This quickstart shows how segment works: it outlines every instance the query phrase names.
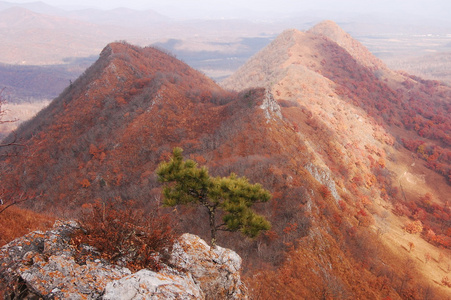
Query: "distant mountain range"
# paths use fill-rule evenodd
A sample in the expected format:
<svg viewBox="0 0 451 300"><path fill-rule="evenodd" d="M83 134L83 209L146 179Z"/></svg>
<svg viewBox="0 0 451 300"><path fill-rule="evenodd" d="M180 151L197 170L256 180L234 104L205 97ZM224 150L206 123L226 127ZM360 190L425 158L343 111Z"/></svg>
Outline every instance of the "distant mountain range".
<svg viewBox="0 0 451 300"><path fill-rule="evenodd" d="M305 29L326 18L332 18L346 30L371 45L374 40L367 37L382 39L395 36L402 37L413 35L445 35L450 33L451 24L444 20L434 24L431 20L413 19L408 13L403 17L381 16L374 14L363 15L348 13L332 13L326 10L298 12L284 18L266 19L251 21L244 19L189 19L179 20L164 16L153 10L141 11L123 8L109 10L87 9L69 11L50 6L42 2L36 2L20 4L0 1L0 32L5 48L0 48L2 63L51 64L61 62L63 58L96 55L106 43L118 40L124 40L144 46L157 42L163 42L169 39L180 39L185 43L196 42L195 51L215 52L203 47L214 45L218 43L235 45L235 49L228 47L227 52L231 54L249 47L235 40L245 38L275 36L287 28ZM385 44L392 52L398 50ZM186 50L186 46L180 46L177 50ZM254 53L262 48L252 48ZM433 47L440 49L440 42ZM446 37L442 42L446 43Z"/></svg>
<svg viewBox="0 0 451 300"><path fill-rule="evenodd" d="M221 81L238 69L243 63L269 43L286 28L306 29L326 18L331 18L393 67L407 69L410 73L444 81L449 80L449 61L441 58L449 56L450 31L451 25L444 21L437 24L428 20L413 20L411 16L396 18L374 14L362 16L358 14L344 13L333 14L327 10L296 12L282 18L275 16L271 19L261 18L257 20L233 19L175 19L160 14L154 10L141 11L124 8L108 10L90 9L66 10L51 6L41 2L35 2L19 4L0 1L0 63L14 65L7 68L11 73L15 65L66 65L69 70L78 70L73 79L82 72L77 65L73 66L72 62L82 59L93 63L104 46L110 42L124 40L140 46L157 45L172 52L180 59L218 81ZM19 74L24 74L21 69L17 69L15 77L22 82L12 84L0 81L0 87L7 87L10 102L37 101L42 98L42 92L31 87L27 90L15 90L12 86L26 86L30 78L19 79ZM420 59L423 63L421 67L411 64L426 54L430 54L427 59ZM66 85L68 80L57 81L54 86ZM45 97L51 99L55 97L55 93L50 91ZM44 68L41 74L47 74L50 68ZM46 78L40 75L35 78ZM42 86L48 85L43 81Z"/></svg>

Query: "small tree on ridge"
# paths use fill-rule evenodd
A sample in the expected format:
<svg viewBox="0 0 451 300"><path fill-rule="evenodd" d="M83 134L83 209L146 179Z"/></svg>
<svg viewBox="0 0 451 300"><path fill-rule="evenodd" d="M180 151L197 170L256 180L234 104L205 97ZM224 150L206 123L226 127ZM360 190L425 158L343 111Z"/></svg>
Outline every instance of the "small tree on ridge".
<svg viewBox="0 0 451 300"><path fill-rule="evenodd" d="M252 238L258 236L260 231L270 229L270 223L262 216L254 212L251 208L254 203L265 202L271 198L271 194L259 184L250 184L246 177L238 177L233 173L227 177L211 177L206 167L198 167L197 163L191 160L184 160L182 154L182 148L174 148L172 156L168 162L161 163L157 169L157 173L159 181L165 184L163 191L164 201L164 205L168 206L185 205L191 203L200 205L206 208L209 216L209 220L211 237L211 246L216 247L216 233L218 230L235 232L238 231L244 235ZM216 215L218 210L223 212L222 217L222 223L217 224Z"/></svg>

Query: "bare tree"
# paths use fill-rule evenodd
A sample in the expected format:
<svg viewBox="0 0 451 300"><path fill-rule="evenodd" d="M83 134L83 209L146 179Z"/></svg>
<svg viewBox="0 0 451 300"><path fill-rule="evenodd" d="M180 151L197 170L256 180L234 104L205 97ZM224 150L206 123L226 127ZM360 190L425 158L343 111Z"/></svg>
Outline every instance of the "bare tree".
<svg viewBox="0 0 451 300"><path fill-rule="evenodd" d="M15 122L18 120L16 119L10 119L4 120L4 116L5 116L7 112L4 108L5 100L3 96L4 88L0 90L0 125L2 124ZM3 147L15 145L19 145L20 144L16 143L16 137L14 133L14 137L12 141L4 143L0 143L0 147Z"/></svg>
<svg viewBox="0 0 451 300"><path fill-rule="evenodd" d="M0 214L10 207L17 204L27 201L28 199L23 192L17 193L17 197L13 200L7 201L9 200L2 200L6 198L4 198L5 190L1 186L0 193ZM16 122L16 119L11 119L5 120L3 119L7 112L4 108L5 100L3 96L4 89L0 89L0 125L7 123ZM14 133L12 141L4 142L0 142L0 148L11 146L24 146L16 142L17 140L15 133ZM20 190L18 187L17 189L19 192Z"/></svg>
<svg viewBox="0 0 451 300"><path fill-rule="evenodd" d="M22 192L18 197L18 198L13 201L9 203L4 203L2 199L0 199L0 214L4 212L5 210L14 205L16 205L22 202L28 201L29 199L25 197L25 193Z"/></svg>

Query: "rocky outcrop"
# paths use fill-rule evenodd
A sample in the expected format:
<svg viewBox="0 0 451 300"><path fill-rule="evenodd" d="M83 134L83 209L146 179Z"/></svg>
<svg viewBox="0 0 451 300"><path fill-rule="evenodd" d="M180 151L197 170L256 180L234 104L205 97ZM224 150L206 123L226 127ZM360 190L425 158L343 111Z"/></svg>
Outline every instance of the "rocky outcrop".
<svg viewBox="0 0 451 300"><path fill-rule="evenodd" d="M260 107L264 111L266 119L267 119L267 123L272 119L277 116L280 120L281 119L283 118L279 104L275 100L273 96L269 91L269 87L267 90L266 88L266 93L262 103Z"/></svg>
<svg viewBox="0 0 451 300"><path fill-rule="evenodd" d="M70 243L71 233L79 227L75 222L62 223L56 222L52 231L44 232L39 231L31 233L13 241L0 249L0 267L2 282L8 285L6 289L11 298L36 297L67 299L88 298L95 299L102 295L104 286L109 282L131 274L130 270L112 265L101 260L99 254L92 249L86 248L91 252L92 259L81 262L75 259L75 249Z"/></svg>
<svg viewBox="0 0 451 300"><path fill-rule="evenodd" d="M133 274L129 269L112 264L102 259L100 254L94 248L85 246L84 251L88 253L81 259L75 248L70 242L71 235L79 226L74 222L57 222L52 230L45 232L37 231L15 240L0 249L0 288L5 290L5 297L25 299L43 298L62 299L207 299L247 299L246 290L240 279L241 258L233 251L219 247L212 249L199 237L189 234L182 235L175 243L169 266L165 266L158 272L143 269Z"/></svg>
<svg viewBox="0 0 451 300"><path fill-rule="evenodd" d="M335 200L338 202L340 199L335 183L331 177L331 173L328 169L324 169L320 167L310 163L304 166L307 171L319 182L327 187L330 191Z"/></svg>
<svg viewBox="0 0 451 300"><path fill-rule="evenodd" d="M157 273L149 270L144 269L133 274L114 281L109 282L106 287L102 299L109 300L138 299L205 299L205 295L189 274L185 274L171 270L166 270Z"/></svg>
<svg viewBox="0 0 451 300"><path fill-rule="evenodd" d="M190 234L183 234L173 248L173 254L170 262L187 273L191 274L194 280L201 288L207 299L247 299L245 287L242 283L240 277L239 272L241 265L241 259L239 255L231 250L217 246L213 249L204 241L197 236Z"/></svg>

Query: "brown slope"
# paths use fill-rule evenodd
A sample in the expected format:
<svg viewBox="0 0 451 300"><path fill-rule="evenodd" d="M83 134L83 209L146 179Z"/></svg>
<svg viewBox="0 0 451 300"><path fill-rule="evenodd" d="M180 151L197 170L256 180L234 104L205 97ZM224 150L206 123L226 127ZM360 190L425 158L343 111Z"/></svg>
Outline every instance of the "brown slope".
<svg viewBox="0 0 451 300"><path fill-rule="evenodd" d="M185 148L185 155L209 166L213 175L227 175L233 171L278 192L275 204L259 207L274 223L273 230L280 237L257 257L251 254L255 249L257 241L242 240L238 237L225 235L221 237L222 243L232 245L255 263L260 259L271 264L283 258L283 252L294 239L306 234L309 224L308 217L302 221L304 229L288 234L283 229L303 216L303 210L292 211L307 200L296 197L299 191L305 193L304 180L297 175L297 165L305 164L308 155L301 154L294 160L287 157L287 153L299 152L302 145L291 129L281 122L274 101L262 90L253 90L238 94L225 92L210 79L170 56L153 48L141 48L115 42L105 48L98 61L44 110L17 131L17 140L27 147L1 149L13 155L6 157L2 156L2 171L0 175L4 191L1 198L12 202L22 190L32 199L25 204L39 211L75 217L84 203L96 201L133 201L142 207L153 208L160 195L160 185L156 182L155 171L158 164L169 155L174 146ZM178 209L186 215L177 217L180 221L180 228L205 236L208 231L202 217L204 212ZM291 176L290 184L286 183L286 176ZM287 197L289 205L283 204Z"/></svg>
<svg viewBox="0 0 451 300"><path fill-rule="evenodd" d="M183 115L188 121L196 113L203 113L193 109L194 102L222 90L211 81L178 60L152 48L142 49L124 44L116 43L108 46L103 50L98 61L33 120L18 130L17 138L26 141L28 147L33 148L33 159L24 163L22 167L30 170L24 181L29 182L38 182L44 186L39 188L39 193L44 192L52 195L52 202L65 197L71 198L63 186L51 186L50 181L66 177L68 172L79 178L68 176L73 182L67 185L74 190L89 172L79 172L94 154L90 147L103 149L102 152L117 151L130 146L120 143L125 139L133 137L132 130L149 127L153 135L161 139L164 135L167 139L174 138L177 142L177 134L173 132L176 128L167 127L178 122L175 117ZM57 175L52 172L41 174L47 170L52 170L56 167L64 169L63 173ZM192 123L196 130L208 130L208 127ZM160 126L162 122L160 118L164 118L165 126ZM133 155L138 158L138 153L129 153ZM63 190L53 192L53 188ZM160 109L163 113L157 114Z"/></svg>
<svg viewBox="0 0 451 300"><path fill-rule="evenodd" d="M450 130L451 119L442 115L450 110L450 89L435 82L429 82L403 74L397 74L387 69L361 45L331 22L325 22L306 32L291 30L284 32L266 48L252 58L233 75L222 83L225 88L237 90L259 86L267 87L273 93L276 101L280 104L283 117L302 138L313 158L313 165L327 171L321 175L307 165L306 169L322 183L328 177L335 184L327 186L332 193L335 186L345 203L356 210L347 215L359 220L360 226L368 220L362 220L363 214L373 216L375 223L370 228L388 233L380 242L387 245L382 252L389 251L402 258L405 245L410 241L422 245L421 254L411 256L417 258L425 253L438 251L434 242L429 244L417 237L400 238L404 223L419 219L413 215L419 209L426 209L419 201L424 194L431 193L436 204L436 212L444 211L445 217L439 221L432 213L424 215L422 221L427 228L440 231L445 241L441 244L449 247L450 236L436 222L450 223L447 216L450 212L446 200L451 191L446 179L426 168L431 165L419 160L400 145L401 139L419 139L429 147L421 158L430 159L434 148L444 159L439 161L444 167L437 172L448 177L450 162L446 157L449 134L440 134ZM439 294L446 290L436 283L446 274L415 264L419 280L433 286ZM391 214L392 205L404 205L409 207L403 214L411 219L399 218ZM432 114L443 116L425 126L426 120L433 120ZM428 133L422 132L425 128L432 128ZM399 296L406 297L403 292L398 290ZM418 120L412 123L411 116ZM430 134L435 129L439 134Z"/></svg>

